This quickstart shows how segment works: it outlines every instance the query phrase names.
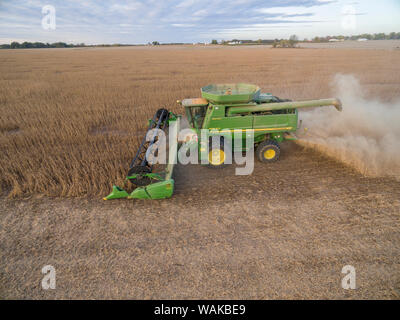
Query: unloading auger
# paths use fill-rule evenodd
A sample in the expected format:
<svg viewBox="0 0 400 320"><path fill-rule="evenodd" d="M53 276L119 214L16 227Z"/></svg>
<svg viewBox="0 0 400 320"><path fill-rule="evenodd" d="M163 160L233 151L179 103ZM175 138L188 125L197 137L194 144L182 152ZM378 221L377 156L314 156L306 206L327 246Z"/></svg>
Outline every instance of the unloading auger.
<svg viewBox="0 0 400 320"><path fill-rule="evenodd" d="M298 114L298 109L309 107L334 106L338 111L342 111L342 105L339 99L327 99L300 101L293 101L286 99L281 99L269 93L261 93L260 88L254 85L240 83L238 84L215 84L206 86L201 89L202 98L186 99L178 102L184 107L186 117L196 139L191 139L190 143L195 143L197 148L199 163L207 165L212 168L221 168L225 166L230 153L254 150L259 161L266 163L277 161L280 154L280 143L286 140L296 140L294 133L299 127ZM157 199L168 198L172 196L175 182L172 178L173 168L177 161L178 147L178 136L181 117L165 109L159 109L149 123L147 132L130 166L126 179L138 187L130 193L115 185L112 191L105 199L129 198L150 199ZM156 148L151 148L158 140L157 130L164 130L169 126L169 157L165 172L159 173L153 171L153 167L148 160L150 155ZM248 146L246 141L249 132L253 133L254 145ZM200 134L205 129L206 134Z"/></svg>

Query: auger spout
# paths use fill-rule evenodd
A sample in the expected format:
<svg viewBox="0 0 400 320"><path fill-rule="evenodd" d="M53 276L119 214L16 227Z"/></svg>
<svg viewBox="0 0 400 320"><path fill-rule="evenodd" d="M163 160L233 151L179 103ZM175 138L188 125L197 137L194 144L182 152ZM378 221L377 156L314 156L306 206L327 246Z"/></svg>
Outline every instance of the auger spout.
<svg viewBox="0 0 400 320"><path fill-rule="evenodd" d="M273 103L266 103L250 105L242 106L235 106L229 107L228 112L228 116L245 113L272 111L288 109L293 109L311 107L334 106L338 111L342 111L342 104L340 100L336 98L332 98L330 99L309 100L303 101L293 101Z"/></svg>

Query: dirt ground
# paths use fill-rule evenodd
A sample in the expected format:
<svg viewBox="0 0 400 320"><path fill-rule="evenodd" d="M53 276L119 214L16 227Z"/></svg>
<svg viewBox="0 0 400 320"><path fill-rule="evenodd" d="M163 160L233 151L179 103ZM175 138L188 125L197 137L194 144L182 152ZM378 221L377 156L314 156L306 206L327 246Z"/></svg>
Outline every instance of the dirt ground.
<svg viewBox="0 0 400 320"><path fill-rule="evenodd" d="M293 143L284 143L280 161L273 164L256 163L252 176L235 176L233 167L215 170L199 166L178 166L175 173L176 191L172 199L155 201L137 200L102 201L98 199L63 199L33 198L16 201L1 200L0 219L0 297L31 299L75 298L94 299L106 298L117 299L193 299L197 298L280 299L398 299L400 295L400 199L400 184L394 180L379 178L367 178L335 161ZM356 290L345 290L341 288L342 267L350 264L356 268ZM41 289L42 267L49 264L56 268L56 290Z"/></svg>

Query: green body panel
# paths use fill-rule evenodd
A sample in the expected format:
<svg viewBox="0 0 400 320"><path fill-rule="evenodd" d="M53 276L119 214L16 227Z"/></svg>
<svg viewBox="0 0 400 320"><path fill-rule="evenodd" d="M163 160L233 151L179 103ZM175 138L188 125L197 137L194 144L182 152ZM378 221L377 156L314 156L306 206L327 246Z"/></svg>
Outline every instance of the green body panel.
<svg viewBox="0 0 400 320"><path fill-rule="evenodd" d="M220 117L212 117L208 118L206 117L202 128L214 131L226 129L237 130L249 129L254 130L255 136L258 132L262 133L275 132L295 131L297 128L298 114L296 110L292 112L288 113L265 115L253 115L249 113L241 115L236 113L234 116ZM219 108L223 108L220 105Z"/></svg>
<svg viewBox="0 0 400 320"><path fill-rule="evenodd" d="M283 133L279 132L274 132L276 133L271 133L270 137L273 141L274 140L279 143L283 141L284 139L285 141L285 137Z"/></svg>
<svg viewBox="0 0 400 320"><path fill-rule="evenodd" d="M169 114L168 123L170 124L174 121L176 121L179 117L180 116L173 113L174 112L169 112Z"/></svg>
<svg viewBox="0 0 400 320"><path fill-rule="evenodd" d="M109 200L114 199L127 198L129 195L126 191L117 186L114 185L112 189L112 192L107 196L102 199L105 200Z"/></svg>
<svg viewBox="0 0 400 320"><path fill-rule="evenodd" d="M167 180L151 184L147 186L143 187L139 187L134 190L127 198L134 199L132 198L141 199L162 199L169 198L172 196L174 188L174 179L169 179Z"/></svg>
<svg viewBox="0 0 400 320"><path fill-rule="evenodd" d="M186 114L193 129L195 129L200 137L200 129L209 129L209 136L231 134L246 130L250 130L254 132L254 137L255 141L260 141L260 136L264 136L267 134L297 131L298 113L296 109L292 110L284 110L279 114L271 114L259 115L248 112L244 112L230 116L225 115L230 108L237 108L230 105L221 105L209 104L206 108L206 113L204 118L199 121L191 114L190 108L186 108ZM253 102L247 106L250 107L254 107ZM245 132L243 132L243 138L245 138ZM246 108L243 105L239 108Z"/></svg>
<svg viewBox="0 0 400 320"><path fill-rule="evenodd" d="M139 176L144 176L148 177L153 180L163 180L163 179L160 174L156 173L148 173L144 174L135 174L126 177L127 180L134 179L135 179Z"/></svg>
<svg viewBox="0 0 400 320"><path fill-rule="evenodd" d="M203 98L211 102L216 103L224 104L246 102L244 103L254 100L260 93L260 88L256 85L241 83L237 83L235 84L212 84L201 88L201 93Z"/></svg>

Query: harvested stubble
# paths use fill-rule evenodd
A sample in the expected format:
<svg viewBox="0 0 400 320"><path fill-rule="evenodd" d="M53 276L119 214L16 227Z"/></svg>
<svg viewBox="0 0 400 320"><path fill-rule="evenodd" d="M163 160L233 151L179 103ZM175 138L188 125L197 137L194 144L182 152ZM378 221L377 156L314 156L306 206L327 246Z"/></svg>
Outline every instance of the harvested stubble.
<svg viewBox="0 0 400 320"><path fill-rule="evenodd" d="M129 163L143 134L147 121L158 108L164 107L175 112L183 113L174 101L182 98L199 96L199 88L210 83L225 82L248 82L257 84L266 92L294 99L317 98L330 96L329 84L336 73L352 73L359 77L371 96L379 96L386 100L390 100L400 95L400 52L375 50L273 49L265 48L177 47L133 47L135 48L83 49L3 50L0 54L0 141L1 145L0 164L1 189L11 197L34 194L44 194L50 196L69 196L98 195L107 193L112 183L122 184Z"/></svg>

